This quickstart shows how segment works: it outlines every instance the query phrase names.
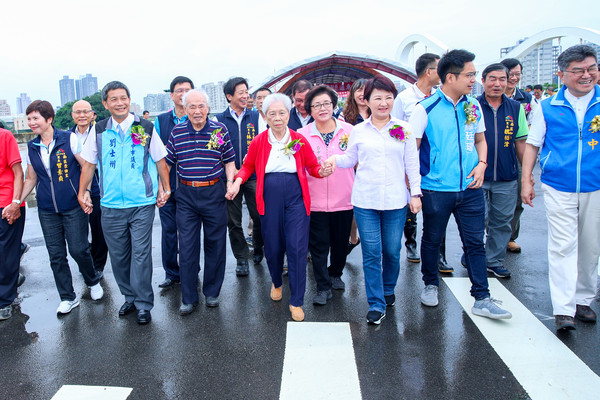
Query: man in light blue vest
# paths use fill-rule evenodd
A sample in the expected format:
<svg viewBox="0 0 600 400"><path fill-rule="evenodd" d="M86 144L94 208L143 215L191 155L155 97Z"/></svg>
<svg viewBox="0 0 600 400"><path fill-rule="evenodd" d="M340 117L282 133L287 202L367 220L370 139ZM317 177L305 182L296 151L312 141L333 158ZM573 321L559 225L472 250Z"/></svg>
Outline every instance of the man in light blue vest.
<svg viewBox="0 0 600 400"><path fill-rule="evenodd" d="M476 72L474 64L474 54L464 50L452 50L445 54L438 62L438 72L442 85L434 94L421 101L415 108L409 121L420 148L420 169L422 177L423 233L421 244L422 272L425 285L421 295L422 305L433 307L438 305L438 260L440 246L450 215L454 215L462 240L472 287L471 294L475 299L472 314L495 319L507 319L512 317L511 313L502 309L491 299L488 287L485 252L483 240L485 221L485 205L482 187L487 161L487 146L484 133L485 125L479 102L469 95L476 80Z"/></svg>
<svg viewBox="0 0 600 400"><path fill-rule="evenodd" d="M591 46L577 45L566 49L558 58L559 75L564 85L554 96L544 99L534 111L530 133L527 140L523 161L522 180L522 202L531 206L535 195L532 171L540 148L541 182L548 222L548 255L550 290L556 330L575 330L574 317L583 322L596 323L596 314L590 306L596 296L598 263L600 252L600 181L597 176L600 165L600 88L596 83L599 75L596 51Z"/></svg>
<svg viewBox="0 0 600 400"><path fill-rule="evenodd" d="M156 204L161 208L170 196L169 172L164 158L167 152L152 123L129 113L130 95L128 88L122 82L114 81L107 84L102 91L103 106L111 112L111 117L96 123L90 132L81 154L86 162L82 170L78 197L80 204L86 213L92 213L93 206L87 188L91 181L97 164L99 168L102 217L102 225L106 242L108 246L114 276L126 301L118 312L122 316L138 310L137 320L140 325L150 322L154 298L151 284L152 276L152 227ZM159 192L158 175L162 185Z"/></svg>

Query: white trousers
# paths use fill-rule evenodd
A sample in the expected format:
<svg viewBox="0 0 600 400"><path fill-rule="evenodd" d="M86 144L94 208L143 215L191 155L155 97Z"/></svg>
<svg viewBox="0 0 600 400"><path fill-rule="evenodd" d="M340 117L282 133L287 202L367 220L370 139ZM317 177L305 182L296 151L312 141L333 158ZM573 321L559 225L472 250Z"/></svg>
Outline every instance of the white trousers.
<svg viewBox="0 0 600 400"><path fill-rule="evenodd" d="M550 289L554 315L562 315L575 316L576 304L583 305L590 305L596 295L598 276L598 265L600 253L600 191L585 193L571 193L558 191L547 185L542 183L548 222L548 256Z"/></svg>

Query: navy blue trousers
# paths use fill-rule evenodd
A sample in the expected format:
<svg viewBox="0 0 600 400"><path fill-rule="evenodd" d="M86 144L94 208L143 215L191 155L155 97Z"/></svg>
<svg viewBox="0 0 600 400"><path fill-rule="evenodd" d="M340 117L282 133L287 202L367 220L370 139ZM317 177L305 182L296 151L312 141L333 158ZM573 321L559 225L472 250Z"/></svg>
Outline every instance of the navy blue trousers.
<svg viewBox="0 0 600 400"><path fill-rule="evenodd" d="M261 226L264 243L264 251L272 281L275 287L280 287L283 283L282 278L284 254L287 254L288 266L288 276L291 294L290 299L290 305L297 307L302 306L306 285L306 273L310 220L303 201L302 192L297 173L267 173L265 177L263 193L265 208L265 215L261 216Z"/></svg>
<svg viewBox="0 0 600 400"><path fill-rule="evenodd" d="M201 229L204 229L204 261L203 294L208 297L218 297L224 279L226 260L227 210L225 195L225 185L221 179L215 185L202 187L179 186L176 193L177 201L176 217L179 233L181 290L182 294L182 304L192 304L199 301L198 288L198 282Z"/></svg>
<svg viewBox="0 0 600 400"><path fill-rule="evenodd" d="M25 222L25 207L21 207L21 215L11 226L6 219L0 219L0 309L11 304L12 304L17 295L17 284L19 271L20 257L20 248ZM4 209L0 208L0 215Z"/></svg>
<svg viewBox="0 0 600 400"><path fill-rule="evenodd" d="M176 210L177 202L175 198L176 191L163 207L159 208L159 212L161 224L161 244L162 264L165 271L165 278L166 278L176 281L180 281L179 266L177 257L178 255L178 233L176 217Z"/></svg>

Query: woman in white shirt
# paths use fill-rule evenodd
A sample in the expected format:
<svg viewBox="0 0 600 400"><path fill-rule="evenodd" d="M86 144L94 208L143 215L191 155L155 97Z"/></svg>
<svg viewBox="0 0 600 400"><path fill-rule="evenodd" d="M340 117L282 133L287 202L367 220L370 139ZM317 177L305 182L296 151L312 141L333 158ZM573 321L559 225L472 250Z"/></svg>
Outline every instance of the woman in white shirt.
<svg viewBox="0 0 600 400"><path fill-rule="evenodd" d="M369 308L366 319L369 324L380 324L385 316L386 307L395 305L394 291L399 273L402 232L406 216L407 204L415 214L421 209L419 163L415 137L411 135L408 123L401 121L390 116L397 90L391 80L382 76L378 76L365 83L364 97L372 113L370 118L354 127L345 155L337 155L329 158L325 165L343 168L352 168L358 163L351 201L361 240L366 291ZM410 185L410 191L406 186L406 177Z"/></svg>

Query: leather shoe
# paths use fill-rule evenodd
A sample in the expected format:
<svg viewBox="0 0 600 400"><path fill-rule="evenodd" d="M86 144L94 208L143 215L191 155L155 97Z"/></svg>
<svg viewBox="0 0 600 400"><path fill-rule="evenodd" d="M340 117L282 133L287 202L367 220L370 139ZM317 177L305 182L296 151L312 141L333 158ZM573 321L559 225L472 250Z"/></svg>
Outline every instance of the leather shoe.
<svg viewBox="0 0 600 400"><path fill-rule="evenodd" d="M419 263L420 261L420 256L415 244L411 244L406 246L407 256L407 261L411 262L412 263Z"/></svg>
<svg viewBox="0 0 600 400"><path fill-rule="evenodd" d="M149 310L140 310L138 311L137 320L138 324L142 325L150 322L152 318L151 319L151 314Z"/></svg>
<svg viewBox="0 0 600 400"><path fill-rule="evenodd" d="M577 304L579 305L576 305L576 311L575 318L579 319L580 321L587 322L595 323L597 319L596 313L589 306L581 305Z"/></svg>
<svg viewBox="0 0 600 400"><path fill-rule="evenodd" d="M121 306L121 307L119 310L119 315L122 316L126 315L136 310L134 303L126 302Z"/></svg>
<svg viewBox="0 0 600 400"><path fill-rule="evenodd" d="M157 286L160 288L166 288L172 286L177 283L179 283L179 281L169 278L167 278Z"/></svg>
<svg viewBox="0 0 600 400"><path fill-rule="evenodd" d="M513 241L509 241L507 248L508 251L514 253L521 253L521 248L517 243Z"/></svg>
<svg viewBox="0 0 600 400"><path fill-rule="evenodd" d="M573 317L565 315L556 315L555 318L555 326L557 331L562 330L574 330L576 329L575 324Z"/></svg>
<svg viewBox="0 0 600 400"><path fill-rule="evenodd" d="M236 275L239 277L248 276L249 274L249 270L248 261L244 259L240 259L242 260L237 260Z"/></svg>
<svg viewBox="0 0 600 400"><path fill-rule="evenodd" d="M194 310L197 304L197 303L188 304L182 303L179 309L180 316L181 315L186 315L191 314Z"/></svg>
<svg viewBox="0 0 600 400"><path fill-rule="evenodd" d="M454 271L453 267L449 266L447 263L446 259L440 253L440 257L438 263L438 271L441 273L453 273Z"/></svg>
<svg viewBox="0 0 600 400"><path fill-rule="evenodd" d="M256 264L260 264L263 259L264 255L263 251L256 251L255 249L253 256L253 262Z"/></svg>
<svg viewBox="0 0 600 400"><path fill-rule="evenodd" d="M292 319L299 322L304 320L305 316L304 311L303 313L302 307L296 307L291 305L289 306L291 313Z"/></svg>
<svg viewBox="0 0 600 400"><path fill-rule="evenodd" d="M274 284L272 284L270 295L271 299L274 301L281 301L282 297L282 286L275 288Z"/></svg>
<svg viewBox="0 0 600 400"><path fill-rule="evenodd" d="M206 306L209 307L218 307L219 303L219 301L217 297L215 297L207 296L205 302L206 300Z"/></svg>
<svg viewBox="0 0 600 400"><path fill-rule="evenodd" d="M22 286L26 279L25 275L21 273L19 273L18 276L18 287Z"/></svg>

